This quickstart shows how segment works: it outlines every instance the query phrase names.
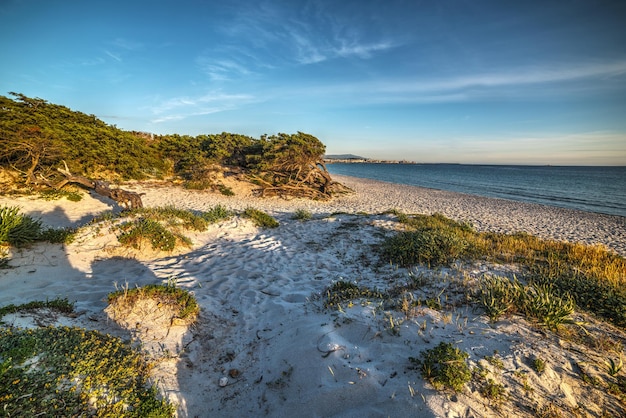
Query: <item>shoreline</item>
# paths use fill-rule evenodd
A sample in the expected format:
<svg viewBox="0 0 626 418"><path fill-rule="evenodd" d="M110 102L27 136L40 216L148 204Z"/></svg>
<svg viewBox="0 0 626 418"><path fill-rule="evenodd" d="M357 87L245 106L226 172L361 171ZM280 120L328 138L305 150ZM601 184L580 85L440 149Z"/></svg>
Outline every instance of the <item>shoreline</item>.
<svg viewBox="0 0 626 418"><path fill-rule="evenodd" d="M479 231L505 233L526 232L541 238L588 244L601 244L626 257L626 217L517 201L462 193L353 177L335 174L333 178L351 188L364 197L358 206L381 210L394 208L407 213L419 213L428 214L439 213L458 221L470 222ZM382 209L381 202L388 203L386 209Z"/></svg>
<svg viewBox="0 0 626 418"><path fill-rule="evenodd" d="M188 190L176 185L145 183L127 183L123 188L143 194L143 206L172 206L194 210L207 210L219 204L232 210L243 211L250 206L267 212L278 218L291 217L296 210L306 210L315 215L321 216L336 213L360 213L377 214L394 209L409 214L429 214L439 213L457 221L471 223L477 231L503 233L525 232L543 239L582 243L590 245L601 244L626 258L626 217L584 211L504 199L481 196L334 174L332 179L352 189L354 193L334 198L329 201L315 201L304 199L259 198L252 195L248 187L236 190L234 197L203 191ZM89 195L89 199L78 202L37 200L29 197L19 198L8 196L0 196L0 205L19 206L24 213L43 220L48 226L77 226L89 220L87 213L95 211L101 212L116 209L111 200Z"/></svg>
<svg viewBox="0 0 626 418"><path fill-rule="evenodd" d="M196 211L208 210L220 205L238 212L250 207L268 212L281 222L278 228L264 229L239 216L208 226L207 230L190 235L193 245L185 251L165 254L120 246L115 231L105 222L82 228L74 242L64 245L43 243L11 251L10 269L0 270L0 306L66 298L74 305L74 314L65 315L45 309L4 315L2 319L7 327L74 326L98 331L138 343L154 365L151 377L161 395L177 406L177 417L226 416L386 417L391 416L517 416L528 418L552 405L567 414L580 410L597 417L604 410L621 417L625 409L617 398L584 381L563 364L602 364L607 358L626 355L622 347L617 353L583 345L575 339L567 340L514 313L493 323L473 305L464 303L464 286L473 287L485 274L514 278L516 267L483 263L430 269L424 266L406 269L379 260L373 249L400 227L395 216L379 214L392 208L408 213L441 213L451 218L473 222L477 230L538 231L542 235L571 236L573 241L595 240L611 248L624 248L624 219L534 205L341 176L333 177L357 192L326 202L253 197L242 186L232 197L157 183L126 183L123 188L142 193L145 207L169 206ZM466 352L469 367L482 367L506 389L506 400L494 406L481 390L485 382L475 377L451 403L449 394L435 390L409 360L445 341ZM131 320L113 318L107 308L107 295L115 290L170 283L193 294L201 310L198 320L191 328L163 320L163 309L139 307ZM38 200L31 197L0 196L0 205L20 206L22 212L55 227L85 225L104 211L119 210L110 200L89 194L79 202ZM381 290L405 287L405 299L419 302L404 310L386 300L367 297L347 300L336 308L324 305L331 285L341 281ZM573 319L585 321L586 331L609 341L626 341L625 332L578 311ZM311 211L313 218L303 223L292 216L299 209ZM541 374L532 368L532 358L544 359L546 370ZM408 286L415 274L421 278L419 287ZM439 308L418 301L441 300ZM489 365L496 356L502 367ZM618 225L612 235L605 232Z"/></svg>

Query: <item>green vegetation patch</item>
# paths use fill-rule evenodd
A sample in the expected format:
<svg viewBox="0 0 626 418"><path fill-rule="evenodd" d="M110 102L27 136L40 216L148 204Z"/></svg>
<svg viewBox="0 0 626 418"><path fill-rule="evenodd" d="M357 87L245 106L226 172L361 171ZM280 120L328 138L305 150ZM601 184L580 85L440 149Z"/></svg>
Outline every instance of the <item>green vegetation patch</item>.
<svg viewBox="0 0 626 418"><path fill-rule="evenodd" d="M206 229L209 224L231 217L232 213L221 206L217 206L209 211L198 214L188 210L179 209L171 206L165 207L135 209L129 213L130 220L119 225L119 229L123 232L117 237L120 243L140 250L145 242L150 243L152 250L171 251L180 245L189 247L192 243L190 239L182 233L186 230L202 231Z"/></svg>
<svg viewBox="0 0 626 418"><path fill-rule="evenodd" d="M475 253L472 240L474 233L470 225L456 222L437 214L431 216L421 215L409 216L400 214L398 217L401 223L405 224L409 229L387 239L382 246L382 257L386 260L407 267L419 264L427 264L433 266L448 265L458 259L467 257Z"/></svg>
<svg viewBox="0 0 626 418"><path fill-rule="evenodd" d="M326 292L327 298L325 302L325 307L329 307L340 308L341 304L348 304L357 299L383 299L387 297L384 293L346 281L338 281L328 288Z"/></svg>
<svg viewBox="0 0 626 418"><path fill-rule="evenodd" d="M552 329L556 329L561 324L573 322L571 318L575 308L574 299L568 294L562 294L552 286L534 283L524 286L518 280L511 281L507 278L499 277L485 276L481 280L478 288L475 293L474 297L492 321L497 321L503 314L518 313Z"/></svg>
<svg viewBox="0 0 626 418"><path fill-rule="evenodd" d="M118 237L119 242L127 246L137 249L141 249L144 242L149 242L153 250L171 251L180 243L187 246L191 246L191 241L186 237L180 234L176 234L167 229L160 223L154 220L143 218L123 223L119 227L122 232Z"/></svg>
<svg viewBox="0 0 626 418"><path fill-rule="evenodd" d="M174 407L157 397L156 389L147 385L150 367L138 351L118 338L78 328L62 327L50 327L35 329L0 329L0 405L5 416L71 416L174 417Z"/></svg>
<svg viewBox="0 0 626 418"><path fill-rule="evenodd" d="M81 201L83 197L82 193L80 191L74 190L56 189L50 188L39 191L39 195L42 199L47 200L58 200L62 198L65 198L70 201L77 202Z"/></svg>
<svg viewBox="0 0 626 418"><path fill-rule="evenodd" d="M279 226L279 222L274 218L270 215L262 211L252 208L246 208L242 215L244 217L250 219L258 226L264 228L275 228Z"/></svg>
<svg viewBox="0 0 626 418"><path fill-rule="evenodd" d="M471 371L466 361L469 356L469 354L449 343L442 342L432 349L422 351L420 358L409 358L409 360L419 366L422 376L430 382L437 390L450 389L457 392L461 391L464 385L471 380Z"/></svg>
<svg viewBox="0 0 626 418"><path fill-rule="evenodd" d="M306 221L311 220L313 216L311 212L305 209L297 209L293 216L293 219L301 221Z"/></svg>
<svg viewBox="0 0 626 418"><path fill-rule="evenodd" d="M152 284L142 287L130 289L123 289L113 292L108 295L108 303L118 310L122 311L129 307L134 306L139 300L150 299L156 300L160 304L168 305L174 307L177 313L178 318L188 323L193 323L197 317L200 309L194 296L186 290L178 288L171 282L165 285L159 284Z"/></svg>
<svg viewBox="0 0 626 418"><path fill-rule="evenodd" d="M0 320L5 315L18 312L27 311L32 311L32 310L45 308L49 309L53 309L61 313L69 314L73 312L74 308L74 304L69 302L67 298L62 299L58 298L57 299L42 301L34 301L19 305L10 304L0 308Z"/></svg>
<svg viewBox="0 0 626 418"><path fill-rule="evenodd" d="M482 260L505 263L516 263L524 268L526 279L534 285L532 299L526 302L537 315L545 317L539 320L555 323L569 311L573 303L622 327L626 327L626 259L602 246L594 246L543 239L524 233L505 234L486 232L478 233L467 223L460 223L440 215L407 215L395 212L400 222L407 226L407 230L400 232L384 241L381 247L382 262L392 262L404 266L419 264L438 265L450 265L457 260L472 261ZM491 295L482 295L492 299L484 304L488 315L495 318L507 311L511 302L505 298L511 295L496 292L511 291L504 288L498 290L494 287ZM557 312L557 318L551 320L547 312ZM543 308L544 314L538 315Z"/></svg>
<svg viewBox="0 0 626 418"><path fill-rule="evenodd" d="M21 214L18 207L5 207L0 207L0 245L9 245L17 247L22 247L32 243L40 237L41 229L41 221L36 220L29 216Z"/></svg>

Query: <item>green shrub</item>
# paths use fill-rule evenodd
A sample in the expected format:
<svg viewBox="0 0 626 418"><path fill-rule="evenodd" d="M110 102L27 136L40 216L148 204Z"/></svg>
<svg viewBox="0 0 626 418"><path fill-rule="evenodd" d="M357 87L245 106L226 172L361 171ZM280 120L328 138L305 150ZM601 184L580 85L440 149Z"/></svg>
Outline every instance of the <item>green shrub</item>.
<svg viewBox="0 0 626 418"><path fill-rule="evenodd" d="M256 226L267 228L275 228L279 226L279 222L274 218L268 214L259 210L252 208L246 208L243 214L243 217L250 219L254 222Z"/></svg>
<svg viewBox="0 0 626 418"><path fill-rule="evenodd" d="M192 244L189 238L183 235L183 230L204 231L210 223L214 223L232 216L232 212L219 205L207 212L197 214L189 210L179 209L171 206L151 208L143 208L131 211L128 215L136 218L122 224L118 227L124 232L117 238L121 243L139 249L144 241L150 242L152 248L165 251L172 251L179 244L188 246Z"/></svg>
<svg viewBox="0 0 626 418"><path fill-rule="evenodd" d="M531 285L525 287L523 292L520 293L519 310L527 316L552 329L556 329L560 324L572 322L571 315L574 311L575 303L572 297L567 294L563 295L558 294L551 286L545 285Z"/></svg>
<svg viewBox="0 0 626 418"><path fill-rule="evenodd" d="M208 211L204 212L200 215L206 222L210 224L214 223L231 218L233 215L232 211L229 210L221 205L217 205Z"/></svg>
<svg viewBox="0 0 626 418"><path fill-rule="evenodd" d="M508 278L487 276L482 278L479 287L474 295L480 306L492 321L496 321L502 314L517 312L552 329L556 329L561 324L571 322L571 315L574 311L575 303L572 297L567 294L562 295L550 285L531 284L523 287L516 279L513 283Z"/></svg>
<svg viewBox="0 0 626 418"><path fill-rule="evenodd" d="M30 244L39 238L41 231L41 221L35 220L29 216L24 215L19 213L19 208L15 207L0 207L0 245L4 245L8 244L17 247L21 247Z"/></svg>
<svg viewBox="0 0 626 418"><path fill-rule="evenodd" d="M74 312L74 304L69 302L67 298L62 299L58 298L57 299L42 301L34 301L20 305L11 304L0 308L0 318L7 314L44 308L55 310L59 312L68 314Z"/></svg>
<svg viewBox="0 0 626 418"><path fill-rule="evenodd" d="M302 221L306 221L312 219L312 214L310 211L303 209L298 209L294 214L293 219Z"/></svg>
<svg viewBox="0 0 626 418"><path fill-rule="evenodd" d="M344 281L343 280L335 283L327 289L326 293L327 297L325 304L326 307L339 307L341 303L348 302L357 299L367 298L370 299L382 299L386 296L381 292L357 285L348 281Z"/></svg>
<svg viewBox="0 0 626 418"><path fill-rule="evenodd" d="M0 403L6 416L83 416L174 417L174 407L163 400L157 398L156 388L147 386L150 367L139 351L119 338L84 329L64 327L48 327L33 329L0 328Z"/></svg>
<svg viewBox="0 0 626 418"><path fill-rule="evenodd" d="M46 241L51 243L66 244L73 242L76 234L76 230L72 228L47 228L40 233L39 240Z"/></svg>
<svg viewBox="0 0 626 418"><path fill-rule="evenodd" d="M208 222L201 216L189 210L179 209L172 206L164 206L166 207L142 208L131 211L130 216L140 216L149 220L162 222L171 227L179 227L191 230L202 231L206 229Z"/></svg>
<svg viewBox="0 0 626 418"><path fill-rule="evenodd" d="M496 382L490 377L482 386L479 390L482 396L498 404L502 402L507 398L507 394L506 387L502 384Z"/></svg>
<svg viewBox="0 0 626 418"><path fill-rule="evenodd" d="M469 244L464 238L451 229L446 228L442 229L438 229L423 228L413 231L403 231L384 241L382 245L382 254L385 259L400 265L407 267L424 263L432 266L447 265L463 256Z"/></svg>
<svg viewBox="0 0 626 418"><path fill-rule="evenodd" d="M532 365L534 370L538 373L541 374L545 371L546 367L546 363L543 359L539 358L534 358L532 361Z"/></svg>
<svg viewBox="0 0 626 418"><path fill-rule="evenodd" d="M212 181L205 179L201 179L199 180L188 180L183 183L183 187L186 189L193 190L207 190L213 188L214 185Z"/></svg>
<svg viewBox="0 0 626 418"><path fill-rule="evenodd" d="M569 303L567 295L571 295L576 305L609 320L622 328L626 327L626 259L600 245L588 245L541 239L526 233L503 234L490 232L476 233L470 224L457 222L440 215L405 215L392 210L409 230L391 238L384 242L381 254L385 262L391 261L406 266L422 263L429 263L433 265L449 263L459 257L468 260L485 259L496 262L521 264L528 273L527 278L533 283L552 287L551 293L560 298L565 297L565 301L552 300L552 309L563 310L557 317L567 313ZM488 315L494 319L499 315L496 309ZM549 318L542 318L539 322L556 322Z"/></svg>
<svg viewBox="0 0 626 418"><path fill-rule="evenodd" d="M446 389L451 389L458 392L462 390L464 385L471 380L471 372L466 360L470 355L449 343L442 342L433 349L422 351L420 359L410 358L410 361L419 365L422 376L430 382L437 390Z"/></svg>
<svg viewBox="0 0 626 418"><path fill-rule="evenodd" d="M221 194L225 196L234 196L235 194L233 190L229 187L222 184L220 184L219 186L218 184L218 189Z"/></svg>
<svg viewBox="0 0 626 418"><path fill-rule="evenodd" d="M498 276L486 276L481 279L478 288L474 296L478 303L483 309L491 321L495 322L503 315L514 311L518 302L518 288L509 279Z"/></svg>
<svg viewBox="0 0 626 418"><path fill-rule="evenodd" d="M45 200L57 200L65 197L69 201L77 202L82 200L83 196L79 191L73 190L66 190L62 189L60 190L49 188L51 189L46 189L39 192L40 197Z"/></svg>
<svg viewBox="0 0 626 418"><path fill-rule="evenodd" d="M142 243L146 241L150 242L152 249L166 251L172 251L176 246L178 239L186 244L190 244L188 238L176 235L167 229L157 221L150 219L139 219L134 221L125 223L120 226L123 232L118 238L119 242L123 244L137 249L141 249Z"/></svg>

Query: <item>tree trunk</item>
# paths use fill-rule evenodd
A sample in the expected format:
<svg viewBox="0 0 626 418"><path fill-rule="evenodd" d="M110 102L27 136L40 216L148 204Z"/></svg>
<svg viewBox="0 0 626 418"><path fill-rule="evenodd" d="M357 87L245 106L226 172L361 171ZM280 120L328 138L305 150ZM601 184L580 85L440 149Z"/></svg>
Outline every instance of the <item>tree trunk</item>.
<svg viewBox="0 0 626 418"><path fill-rule="evenodd" d="M52 188L59 189L69 183L75 183L87 188L93 190L98 194L104 196L113 200L126 209L135 209L142 208L143 204L141 199L141 195L135 192L128 191L121 189L111 189L107 183L103 181L94 180L81 176L72 174L65 163L65 169L57 168L57 170L67 178L55 185L42 177L44 183Z"/></svg>

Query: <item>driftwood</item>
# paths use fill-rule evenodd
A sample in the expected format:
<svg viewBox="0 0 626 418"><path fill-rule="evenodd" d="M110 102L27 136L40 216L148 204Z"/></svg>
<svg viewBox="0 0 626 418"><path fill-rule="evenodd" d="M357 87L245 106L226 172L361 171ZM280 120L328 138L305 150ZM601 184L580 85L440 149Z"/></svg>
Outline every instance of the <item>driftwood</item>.
<svg viewBox="0 0 626 418"><path fill-rule="evenodd" d="M127 191L119 188L112 190L107 182L97 180L93 180L83 176L72 174L67 166L68 165L64 162L65 169L57 168L57 171L64 175L65 179L56 184L52 184L49 180L41 176L43 183L58 190L69 183L75 183L87 188L93 190L98 194L104 196L113 200L126 209L135 209L142 208L143 204L139 193Z"/></svg>

